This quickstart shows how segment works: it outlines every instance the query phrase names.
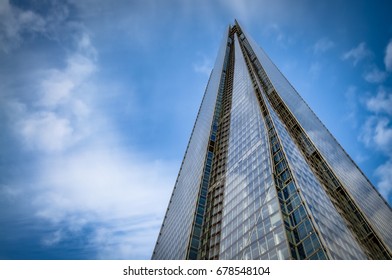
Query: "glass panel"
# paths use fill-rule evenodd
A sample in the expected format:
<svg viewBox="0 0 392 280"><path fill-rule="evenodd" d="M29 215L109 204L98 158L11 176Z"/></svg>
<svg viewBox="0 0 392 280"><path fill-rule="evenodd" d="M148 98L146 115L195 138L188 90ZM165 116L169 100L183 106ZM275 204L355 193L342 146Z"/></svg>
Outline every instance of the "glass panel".
<svg viewBox="0 0 392 280"><path fill-rule="evenodd" d="M224 194L223 206L225 210L222 219L221 245L219 257L223 259L268 258L272 257L276 259L280 257L287 258L287 250L278 255L275 248L276 241L286 237L280 234L276 237L275 231L280 232L284 231L282 219L278 210L279 204L275 189L270 162L270 151L268 143L268 134L265 129L264 122L251 80L239 45L236 39L235 44L235 70L234 75L228 149L227 176Z"/></svg>
<svg viewBox="0 0 392 280"><path fill-rule="evenodd" d="M299 95L261 48L243 31L251 46L278 94L288 107L312 141L333 168L335 172L351 194L372 222L388 244L392 248L392 233L391 211L353 162ZM358 258L356 259L366 258L366 256L341 217L332 204L329 198L307 165L301 153L291 139L276 115L273 120L280 128L279 137L283 138L285 151L290 158L289 163L293 168L293 175L298 181L298 185L310 209L319 229L332 253L333 258L349 259ZM339 243L346 244L350 249L335 250ZM330 235L330 239L324 238Z"/></svg>

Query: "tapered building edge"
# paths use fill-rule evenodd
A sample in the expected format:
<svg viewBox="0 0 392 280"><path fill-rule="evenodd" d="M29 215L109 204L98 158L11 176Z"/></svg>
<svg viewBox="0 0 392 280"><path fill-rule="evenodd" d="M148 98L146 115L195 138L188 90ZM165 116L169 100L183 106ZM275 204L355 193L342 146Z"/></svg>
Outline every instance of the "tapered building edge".
<svg viewBox="0 0 392 280"><path fill-rule="evenodd" d="M269 58L235 20L234 26L229 26L221 44L216 61L207 86L153 253L152 259L390 259L392 244L392 211L388 204ZM265 151L256 158L263 164L268 162L270 166L258 174L259 186L253 182L251 187L233 183L232 179L239 176L238 171L234 171L233 159L237 156L233 139L237 135L251 135L252 131L241 129L236 123L244 114L239 112L237 101L241 99L253 108L253 118L257 118L258 143L255 147ZM249 192L250 205L238 204L232 194L236 192L240 193ZM275 210L268 217L268 211L271 207ZM261 181L262 177L267 179L269 185ZM323 216L323 212L329 213L330 217ZM286 197L290 187L292 194ZM268 227L273 219L273 227ZM247 147L250 153L253 147ZM233 231L233 220L236 224Z"/></svg>

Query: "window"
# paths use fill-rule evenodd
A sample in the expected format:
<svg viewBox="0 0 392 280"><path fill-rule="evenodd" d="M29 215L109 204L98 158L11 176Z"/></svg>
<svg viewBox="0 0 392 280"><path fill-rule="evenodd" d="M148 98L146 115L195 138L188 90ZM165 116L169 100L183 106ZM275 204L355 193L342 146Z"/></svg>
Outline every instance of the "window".
<svg viewBox="0 0 392 280"><path fill-rule="evenodd" d="M292 180L290 183L286 185L286 186L283 190L283 195L286 200L290 197L295 193L296 193L296 189L294 184Z"/></svg>
<svg viewBox="0 0 392 280"><path fill-rule="evenodd" d="M301 204L301 201L298 194L291 196L290 199L288 199L286 203L287 212L289 213L293 211L297 206Z"/></svg>
<svg viewBox="0 0 392 280"><path fill-rule="evenodd" d="M272 147L273 154L274 153L276 153L280 148L280 147L279 143L275 143Z"/></svg>
<svg viewBox="0 0 392 280"><path fill-rule="evenodd" d="M279 162L283 157L283 155L281 151L277 152L274 156L274 162L275 164Z"/></svg>
<svg viewBox="0 0 392 280"><path fill-rule="evenodd" d="M278 211L277 213L276 213L270 217L271 221L271 226L272 228L276 227L276 226L280 221L280 216Z"/></svg>
<svg viewBox="0 0 392 280"><path fill-rule="evenodd" d="M283 160L276 165L276 171L279 175L286 167L286 164L285 160Z"/></svg>
<svg viewBox="0 0 392 280"><path fill-rule="evenodd" d="M296 225L300 223L300 221L306 217L306 213L304 208L302 204L299 208L298 208L290 215L291 219L293 225Z"/></svg>
<svg viewBox="0 0 392 280"><path fill-rule="evenodd" d="M290 177L290 173L287 169L281 174L281 178L283 182L286 182Z"/></svg>

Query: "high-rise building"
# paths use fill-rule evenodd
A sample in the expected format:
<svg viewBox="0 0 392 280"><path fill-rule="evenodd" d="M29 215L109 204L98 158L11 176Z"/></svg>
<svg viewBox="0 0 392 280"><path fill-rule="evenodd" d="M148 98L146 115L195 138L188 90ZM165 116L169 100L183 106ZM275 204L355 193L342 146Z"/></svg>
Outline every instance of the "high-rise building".
<svg viewBox="0 0 392 280"><path fill-rule="evenodd" d="M392 210L362 172L261 48L252 40L236 21L227 31L222 43L208 83L153 253L152 259L392 259Z"/></svg>

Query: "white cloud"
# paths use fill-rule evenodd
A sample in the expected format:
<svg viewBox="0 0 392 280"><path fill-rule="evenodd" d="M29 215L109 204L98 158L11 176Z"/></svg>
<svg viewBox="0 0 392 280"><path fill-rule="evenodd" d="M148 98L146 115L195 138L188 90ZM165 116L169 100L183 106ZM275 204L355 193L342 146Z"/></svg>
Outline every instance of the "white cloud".
<svg viewBox="0 0 392 280"><path fill-rule="evenodd" d="M47 161L42 167L38 184L43 187L42 193L36 202L40 209L39 216L44 217L54 222L65 220L75 212L82 214L88 213L105 219L122 218L131 216L157 214L162 210L162 201L167 199L167 188L173 183L171 166L159 161L148 161L135 155L135 152L112 148L108 142L94 147L86 147L83 151L68 155L63 155Z"/></svg>
<svg viewBox="0 0 392 280"><path fill-rule="evenodd" d="M88 240L92 245L92 246L101 248L101 249L97 256L98 259L135 259L139 258L146 259L150 259L157 236L158 232L156 230L160 225L162 221L161 219L153 219L144 217L139 219L129 219L117 220L114 226L97 227L97 228Z"/></svg>
<svg viewBox="0 0 392 280"><path fill-rule="evenodd" d="M6 185L0 185L0 202L5 200L6 201L17 201L19 196L21 195L21 190L18 188L14 186Z"/></svg>
<svg viewBox="0 0 392 280"><path fill-rule="evenodd" d="M367 109L372 115L369 116L364 124L360 135L360 139L367 147L380 152L388 159L378 166L374 174L378 178L377 187L383 197L388 201L392 191L392 124L391 120L392 112L392 94L382 87L378 87L377 96L373 96L364 101Z"/></svg>
<svg viewBox="0 0 392 280"><path fill-rule="evenodd" d="M73 129L69 120L58 116L52 112L39 112L31 115L20 121L16 127L21 136L23 141L29 149L45 151L51 152L63 150L72 143Z"/></svg>
<svg viewBox="0 0 392 280"><path fill-rule="evenodd" d="M390 119L382 116L378 117L376 116L372 116L367 119L362 129L362 134L361 132L360 138L367 146L379 150L388 154L392 151L392 129Z"/></svg>
<svg viewBox="0 0 392 280"><path fill-rule="evenodd" d="M0 3L0 50L7 52L16 47L22 42L22 34L26 32L31 33L37 32L41 33L45 32L46 28L46 22L41 16L37 14L32 11L24 11L17 8L11 5L8 0L2 0Z"/></svg>
<svg viewBox="0 0 392 280"><path fill-rule="evenodd" d="M378 67L374 66L373 66L370 71L366 72L363 76L366 81L370 83L382 83L387 77L387 73L383 71L381 71Z"/></svg>
<svg viewBox="0 0 392 280"><path fill-rule="evenodd" d="M211 60L205 57L204 57L202 61L197 63L195 63L193 64L193 68L196 73L200 73L205 75L210 76L212 69L212 64Z"/></svg>
<svg viewBox="0 0 392 280"><path fill-rule="evenodd" d="M33 151L51 153L64 151L91 134L91 130L98 125L98 119L91 123L89 119L92 115L93 108L89 96L92 95L95 88L90 81L97 69L96 58L96 51L91 44L88 36L84 33L74 37L78 42L76 51L71 53L66 60L66 66L62 69L54 68L42 72L41 76L41 81L37 80L35 84L39 87L32 87L31 97L36 100L33 102L11 99L6 101L7 114L13 122L14 130L26 148Z"/></svg>
<svg viewBox="0 0 392 280"><path fill-rule="evenodd" d="M392 92L387 92L384 88L380 87L377 93L377 95L366 100L366 106L369 111L376 113L386 113L392 116Z"/></svg>
<svg viewBox="0 0 392 280"><path fill-rule="evenodd" d="M322 53L327 51L335 46L334 42L327 38L321 38L314 44L313 49L314 53Z"/></svg>
<svg viewBox="0 0 392 280"><path fill-rule="evenodd" d="M383 197L386 199L391 195L392 191L392 161L390 160L384 164L380 166L376 169L375 174L378 178L379 176L379 181L377 185L378 189Z"/></svg>
<svg viewBox="0 0 392 280"><path fill-rule="evenodd" d="M33 85L29 84L29 95L13 95L11 91L1 97L9 123L23 147L34 153L33 168L35 175L19 180L20 187L13 191L8 187L2 187L0 192L6 194L8 199L17 200L18 196L25 196L28 192L31 203L31 214L48 226L47 234L41 237L42 246L55 246L79 235L88 235L87 239L96 250L96 255L90 258L116 259L149 258L153 248L174 181L178 163L164 162L140 155L124 144L122 133L116 129L108 112L111 108L101 107L100 103L107 92L115 95L116 90L98 80L99 67L98 52L93 45L90 35L84 27L75 23L72 27L73 33L65 48L68 55L64 60L64 66L39 71ZM8 40L6 45L0 44L0 49L7 45L7 51L21 43L21 34L27 30L19 28L14 32L13 45ZM22 22L31 21L32 14L25 14ZM13 9L8 2L0 2ZM37 28L27 32L40 32ZM27 191L18 191L23 188Z"/></svg>
<svg viewBox="0 0 392 280"><path fill-rule="evenodd" d="M358 63L359 62L364 59L371 56L372 54L370 50L368 50L365 42L361 42L358 46L350 50L342 55L342 59L345 60L351 60L353 61L353 65L356 66Z"/></svg>
<svg viewBox="0 0 392 280"><path fill-rule="evenodd" d="M387 161L378 166L374 173L378 180L376 186L382 196L388 201L390 196L392 192L392 126L389 118L384 117L370 116L362 128L362 132L359 138L370 148L382 152L388 159Z"/></svg>
<svg viewBox="0 0 392 280"><path fill-rule="evenodd" d="M110 116L106 116L104 111L100 111L90 99L85 98L86 92L97 68L97 64L91 59L77 52L70 55L64 69L51 69L47 78L43 80L40 94L36 106L30 106L13 101L14 116L19 114L19 120L16 130L28 148L39 153L49 153L49 156L43 157L37 171L38 178L33 183L37 187L32 198L36 216L51 224L56 230L41 239L44 246L54 246L68 239L71 233L81 234L86 227L93 227L88 231L97 249L97 258L134 258L147 257L155 241L172 186L175 173L172 163L147 160L122 145L119 136L110 125ZM155 225L144 229L144 233L127 232L119 235L120 226L119 221L134 221L140 217L156 220ZM95 238L105 231L105 240ZM135 250L124 250L122 246L128 246ZM75 145L81 143L88 136L88 140L85 144ZM107 122L99 122L105 118ZM99 125L99 131L94 129ZM94 224L100 225L97 229ZM114 246L115 250L108 245Z"/></svg>
<svg viewBox="0 0 392 280"><path fill-rule="evenodd" d="M42 239L42 243L46 246L51 246L55 244L56 244L61 241L64 236L64 234L62 230L60 229L52 233L47 236L46 236Z"/></svg>
<svg viewBox="0 0 392 280"><path fill-rule="evenodd" d="M83 31L76 39L77 43L77 48L80 53L82 53L87 57L89 57L96 60L97 58L97 51L93 45L91 41L91 39L87 31Z"/></svg>
<svg viewBox="0 0 392 280"><path fill-rule="evenodd" d="M383 150L390 152L392 148L392 129L390 121L390 119L386 118L382 117L384 118L378 118L374 131L374 140L375 144Z"/></svg>
<svg viewBox="0 0 392 280"><path fill-rule="evenodd" d="M384 60L385 66L388 71L392 71L392 40L390 40L386 48Z"/></svg>
<svg viewBox="0 0 392 280"><path fill-rule="evenodd" d="M368 160L369 158L369 156L368 155L364 155L361 153L357 153L355 156L355 162L362 163Z"/></svg>
<svg viewBox="0 0 392 280"><path fill-rule="evenodd" d="M68 58L66 68L62 70L53 69L49 71L47 75L48 77L41 82L42 94L40 101L41 105L49 107L55 107L69 102L73 99L77 99L79 97L75 95L75 90L83 84L96 69L95 63L89 58L79 53L75 53Z"/></svg>
<svg viewBox="0 0 392 280"><path fill-rule="evenodd" d="M177 166L169 162L151 161L139 156L134 152L122 148L114 149L120 145L105 144L86 147L83 151L70 154L48 160L41 166L39 175L35 185L40 186L39 193L32 199L36 209L36 216L49 222L58 230L44 237L42 241L45 246L52 246L67 240L69 233L82 234L85 228L89 228L88 238L97 251L96 258L111 259L149 258L157 237L163 214L168 202Z"/></svg>

